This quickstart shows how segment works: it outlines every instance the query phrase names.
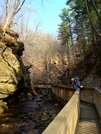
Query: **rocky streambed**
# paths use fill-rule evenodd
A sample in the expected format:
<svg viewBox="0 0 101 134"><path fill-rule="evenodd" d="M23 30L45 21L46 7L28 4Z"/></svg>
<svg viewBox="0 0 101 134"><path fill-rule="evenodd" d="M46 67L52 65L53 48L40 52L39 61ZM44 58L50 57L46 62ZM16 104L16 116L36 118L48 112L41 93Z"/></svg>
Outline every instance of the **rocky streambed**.
<svg viewBox="0 0 101 134"><path fill-rule="evenodd" d="M38 96L35 96L33 100L33 98L31 94L27 94L27 100L19 103L20 104L14 105L15 104L10 105L10 106L6 113L0 114L0 134L41 134L46 128L50 123L56 116L62 108L62 106L57 101L53 102L52 99L52 94L50 94L48 90L41 90L41 89L36 92L38 92Z"/></svg>

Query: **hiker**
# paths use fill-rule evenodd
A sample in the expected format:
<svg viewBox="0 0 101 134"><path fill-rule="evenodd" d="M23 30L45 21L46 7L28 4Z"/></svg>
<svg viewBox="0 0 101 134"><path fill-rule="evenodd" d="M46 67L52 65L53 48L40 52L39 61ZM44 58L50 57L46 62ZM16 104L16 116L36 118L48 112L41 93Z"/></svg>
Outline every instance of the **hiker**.
<svg viewBox="0 0 101 134"><path fill-rule="evenodd" d="M74 78L71 79L72 83L71 86L74 87Z"/></svg>
<svg viewBox="0 0 101 134"><path fill-rule="evenodd" d="M71 86L74 88L80 88L80 79L77 77L71 79L72 83Z"/></svg>

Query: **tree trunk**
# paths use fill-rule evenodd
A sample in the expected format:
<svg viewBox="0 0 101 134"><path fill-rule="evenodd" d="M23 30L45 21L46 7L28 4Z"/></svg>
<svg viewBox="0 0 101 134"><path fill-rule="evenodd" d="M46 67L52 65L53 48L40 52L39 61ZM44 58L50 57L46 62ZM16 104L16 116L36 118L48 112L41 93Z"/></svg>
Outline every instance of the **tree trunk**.
<svg viewBox="0 0 101 134"><path fill-rule="evenodd" d="M70 68L70 51L68 41L66 43L67 54L68 64L68 68L70 71L71 66ZM67 74L68 74L66 70L66 72L66 77L68 85L69 87L70 85L69 80L69 76Z"/></svg>
<svg viewBox="0 0 101 134"><path fill-rule="evenodd" d="M89 20L91 24L97 35L101 38L101 35L96 29L90 16L89 9L88 8L88 4L87 0L85 0L86 8Z"/></svg>
<svg viewBox="0 0 101 134"><path fill-rule="evenodd" d="M94 9L95 10L98 17L101 22L101 19L100 14L99 14L96 6L93 0L91 0L91 3Z"/></svg>
<svg viewBox="0 0 101 134"><path fill-rule="evenodd" d="M17 1L17 2L13 0L9 0L11 1L7 0L5 3L6 9L6 18L3 30L4 30L4 35L6 30L8 27L9 29L16 15L22 7L25 1L26 0L24 0L21 2L22 1ZM15 2L15 3L14 4L14 2Z"/></svg>

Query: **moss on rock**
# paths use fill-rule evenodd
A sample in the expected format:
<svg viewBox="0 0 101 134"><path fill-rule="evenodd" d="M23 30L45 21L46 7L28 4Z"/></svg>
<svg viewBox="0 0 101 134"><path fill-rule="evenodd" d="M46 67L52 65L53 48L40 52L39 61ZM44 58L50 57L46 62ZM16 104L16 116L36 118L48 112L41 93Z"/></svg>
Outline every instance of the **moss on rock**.
<svg viewBox="0 0 101 134"><path fill-rule="evenodd" d="M2 101L1 99L0 101L0 114L4 112L8 109L7 104L7 103Z"/></svg>
<svg viewBox="0 0 101 134"><path fill-rule="evenodd" d="M24 65L20 57L21 56L23 51L24 51L24 44L22 42L18 42L17 39L20 36L17 33L10 29L6 29L5 34L3 33L3 29L1 25L0 26L0 100L5 100L11 96L9 95L15 96L13 95L17 93L17 95L23 91L23 89L29 88L30 82L27 81L31 81L30 80L28 76L28 70L26 70ZM1 101L0 106L0 113L2 113L7 109L7 105Z"/></svg>
<svg viewBox="0 0 101 134"><path fill-rule="evenodd" d="M13 29L7 28L5 32L11 36L17 38L19 37L19 34L12 30Z"/></svg>
<svg viewBox="0 0 101 134"><path fill-rule="evenodd" d="M17 86L13 84L4 83L0 83L0 92L8 94L10 94L16 91L17 90Z"/></svg>

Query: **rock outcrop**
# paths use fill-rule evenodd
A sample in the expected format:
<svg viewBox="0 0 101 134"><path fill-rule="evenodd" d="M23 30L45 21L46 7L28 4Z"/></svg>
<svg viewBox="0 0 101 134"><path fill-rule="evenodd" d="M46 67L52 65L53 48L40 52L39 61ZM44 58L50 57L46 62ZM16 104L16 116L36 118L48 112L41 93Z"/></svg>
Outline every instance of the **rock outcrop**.
<svg viewBox="0 0 101 134"><path fill-rule="evenodd" d="M4 111L7 107L7 103L4 103L3 100L14 93L16 91L19 89L20 91L21 85L24 88L28 87L26 82L28 78L27 71L24 66L20 57L21 56L24 49L24 44L22 42L18 42L17 39L19 37L17 33L10 29L7 29L4 36L3 32L2 27L1 25L0 28L0 113L4 112Z"/></svg>

